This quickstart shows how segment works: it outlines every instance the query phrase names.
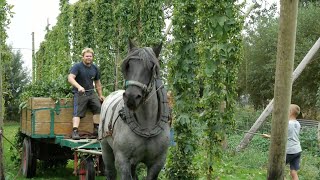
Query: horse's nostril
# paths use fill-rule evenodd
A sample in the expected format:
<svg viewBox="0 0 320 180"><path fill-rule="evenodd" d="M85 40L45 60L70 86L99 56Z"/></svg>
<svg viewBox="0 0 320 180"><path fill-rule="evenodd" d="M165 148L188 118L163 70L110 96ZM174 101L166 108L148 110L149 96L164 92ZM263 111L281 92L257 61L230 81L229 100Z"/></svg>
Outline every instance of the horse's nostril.
<svg viewBox="0 0 320 180"><path fill-rule="evenodd" d="M139 100L143 97L141 95L137 95L136 99Z"/></svg>

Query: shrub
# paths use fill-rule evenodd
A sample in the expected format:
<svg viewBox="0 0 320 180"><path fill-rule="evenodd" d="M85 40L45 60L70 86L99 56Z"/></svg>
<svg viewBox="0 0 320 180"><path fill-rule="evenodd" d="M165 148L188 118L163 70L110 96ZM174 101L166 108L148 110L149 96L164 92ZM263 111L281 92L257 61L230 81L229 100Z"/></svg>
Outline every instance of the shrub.
<svg viewBox="0 0 320 180"><path fill-rule="evenodd" d="M315 155L318 154L319 154L318 142L317 137L317 128L315 127L303 127L300 133L300 142L303 150L306 150Z"/></svg>

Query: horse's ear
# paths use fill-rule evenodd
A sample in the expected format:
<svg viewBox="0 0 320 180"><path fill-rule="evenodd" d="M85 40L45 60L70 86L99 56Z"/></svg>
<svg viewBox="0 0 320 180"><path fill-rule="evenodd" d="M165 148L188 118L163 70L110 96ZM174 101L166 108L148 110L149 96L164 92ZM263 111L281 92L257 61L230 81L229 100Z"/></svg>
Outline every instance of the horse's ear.
<svg viewBox="0 0 320 180"><path fill-rule="evenodd" d="M160 52L162 48L162 42L157 46L152 48L157 58L159 57Z"/></svg>
<svg viewBox="0 0 320 180"><path fill-rule="evenodd" d="M134 48L135 50L136 48L136 46L131 39L129 39L128 50L128 52L132 52Z"/></svg>

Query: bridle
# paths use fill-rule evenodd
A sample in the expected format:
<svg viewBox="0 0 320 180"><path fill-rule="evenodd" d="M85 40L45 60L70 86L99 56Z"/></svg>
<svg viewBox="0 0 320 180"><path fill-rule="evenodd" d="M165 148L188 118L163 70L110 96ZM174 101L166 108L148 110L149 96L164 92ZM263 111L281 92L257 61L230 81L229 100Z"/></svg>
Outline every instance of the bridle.
<svg viewBox="0 0 320 180"><path fill-rule="evenodd" d="M140 87L143 93L143 98L142 102L145 103L148 98L148 97L154 86L155 80L158 79L158 75L156 67L156 65L154 62L152 69L152 73L151 78L148 84L145 84L138 81L132 80L125 80L125 85L124 89L126 90L129 86L135 86ZM152 49L150 48L142 48L142 51L144 51L144 53L148 53L150 55L154 58L156 58L154 53ZM126 59L130 60L131 59L135 59L144 60L146 59L141 58L140 54L142 54L139 51L139 55L135 55L131 56L129 55Z"/></svg>

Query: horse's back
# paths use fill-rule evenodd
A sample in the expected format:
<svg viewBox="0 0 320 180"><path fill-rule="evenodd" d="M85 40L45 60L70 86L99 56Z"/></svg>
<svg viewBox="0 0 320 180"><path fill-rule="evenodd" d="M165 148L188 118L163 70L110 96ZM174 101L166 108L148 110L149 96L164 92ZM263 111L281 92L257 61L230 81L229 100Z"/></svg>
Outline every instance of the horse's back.
<svg viewBox="0 0 320 180"><path fill-rule="evenodd" d="M99 132L99 139L101 139L107 136L106 132L110 131L109 126L113 124L113 123L118 117L118 112L123 106L123 96L124 90L118 90L111 93L111 94L107 96L103 103L101 107L100 119Z"/></svg>

